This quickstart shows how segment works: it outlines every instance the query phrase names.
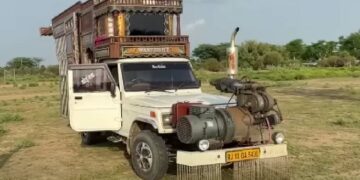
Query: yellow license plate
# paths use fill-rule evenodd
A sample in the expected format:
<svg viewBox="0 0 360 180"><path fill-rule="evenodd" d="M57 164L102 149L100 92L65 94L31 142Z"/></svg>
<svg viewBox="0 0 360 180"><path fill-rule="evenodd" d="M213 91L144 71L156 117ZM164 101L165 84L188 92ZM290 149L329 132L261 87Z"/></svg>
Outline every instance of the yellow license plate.
<svg viewBox="0 0 360 180"><path fill-rule="evenodd" d="M257 149L248 149L244 150L232 151L226 152L226 162L236 162L246 160L251 160L260 158L260 148L255 148Z"/></svg>

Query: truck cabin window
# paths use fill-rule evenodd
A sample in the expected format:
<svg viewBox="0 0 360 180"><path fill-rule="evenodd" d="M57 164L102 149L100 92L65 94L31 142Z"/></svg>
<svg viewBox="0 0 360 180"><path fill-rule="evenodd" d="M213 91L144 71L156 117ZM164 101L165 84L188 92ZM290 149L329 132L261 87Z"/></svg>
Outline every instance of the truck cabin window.
<svg viewBox="0 0 360 180"><path fill-rule="evenodd" d="M118 65L116 64L109 64L108 67L111 73L111 74L113 77L117 85L119 86L119 80Z"/></svg>
<svg viewBox="0 0 360 180"><path fill-rule="evenodd" d="M145 35L143 36L152 35L165 35L165 16L160 14L139 14L138 13L130 15L129 22L130 23L129 30L131 36L140 36Z"/></svg>
<svg viewBox="0 0 360 180"><path fill-rule="evenodd" d="M164 63L133 63L123 64L122 68L125 90L130 92L160 90L158 91L167 90L190 89L195 89L200 87L198 82L193 73L189 64L185 62L170 62Z"/></svg>
<svg viewBox="0 0 360 180"><path fill-rule="evenodd" d="M110 91L111 89L111 83L112 83L105 70L106 69L76 69L78 70L73 70L73 87L74 93L84 93L99 92L103 92Z"/></svg>

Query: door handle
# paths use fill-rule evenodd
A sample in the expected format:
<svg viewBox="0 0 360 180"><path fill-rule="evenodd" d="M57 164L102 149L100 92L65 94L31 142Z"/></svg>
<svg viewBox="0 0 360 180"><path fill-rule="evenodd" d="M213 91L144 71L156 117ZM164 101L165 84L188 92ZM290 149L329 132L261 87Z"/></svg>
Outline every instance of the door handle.
<svg viewBox="0 0 360 180"><path fill-rule="evenodd" d="M84 98L80 96L76 96L75 99L76 100L82 100Z"/></svg>

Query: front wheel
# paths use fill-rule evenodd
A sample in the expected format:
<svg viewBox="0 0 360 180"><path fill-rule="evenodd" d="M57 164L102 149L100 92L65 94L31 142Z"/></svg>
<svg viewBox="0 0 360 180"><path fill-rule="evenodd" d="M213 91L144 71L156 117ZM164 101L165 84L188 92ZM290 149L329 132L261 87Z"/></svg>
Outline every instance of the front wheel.
<svg viewBox="0 0 360 180"><path fill-rule="evenodd" d="M164 177L168 169L168 156L165 143L161 137L154 133L150 131L143 131L136 136L133 144L131 150L131 158L132 166L136 174L141 178L147 180L158 180Z"/></svg>

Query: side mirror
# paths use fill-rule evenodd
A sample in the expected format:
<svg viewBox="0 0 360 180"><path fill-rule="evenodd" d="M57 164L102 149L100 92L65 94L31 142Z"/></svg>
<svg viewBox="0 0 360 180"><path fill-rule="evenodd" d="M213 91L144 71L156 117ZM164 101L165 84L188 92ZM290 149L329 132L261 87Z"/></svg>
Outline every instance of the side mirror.
<svg viewBox="0 0 360 180"><path fill-rule="evenodd" d="M111 95L113 98L116 97L116 85L113 83L111 83L110 89Z"/></svg>

